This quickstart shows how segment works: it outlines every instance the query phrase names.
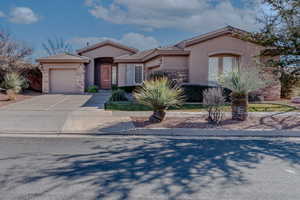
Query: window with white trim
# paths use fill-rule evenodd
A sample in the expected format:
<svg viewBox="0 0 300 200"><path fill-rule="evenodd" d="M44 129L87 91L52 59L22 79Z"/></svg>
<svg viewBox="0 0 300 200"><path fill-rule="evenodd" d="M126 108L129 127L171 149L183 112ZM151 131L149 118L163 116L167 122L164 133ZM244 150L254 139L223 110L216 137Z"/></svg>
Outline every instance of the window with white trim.
<svg viewBox="0 0 300 200"><path fill-rule="evenodd" d="M219 76L223 74L229 73L239 68L239 56L226 55L223 55L219 56L213 56L209 57L209 61L208 78L209 81L215 82L217 81Z"/></svg>
<svg viewBox="0 0 300 200"><path fill-rule="evenodd" d="M132 85L141 84L143 82L144 78L144 68L143 64L127 64L126 67L126 85Z"/></svg>

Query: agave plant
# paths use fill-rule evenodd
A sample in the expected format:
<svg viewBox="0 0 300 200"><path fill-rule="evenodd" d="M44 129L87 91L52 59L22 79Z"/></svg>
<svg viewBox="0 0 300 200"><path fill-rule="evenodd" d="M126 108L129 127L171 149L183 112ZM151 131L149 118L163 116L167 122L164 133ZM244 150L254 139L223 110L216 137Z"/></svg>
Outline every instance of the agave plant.
<svg viewBox="0 0 300 200"><path fill-rule="evenodd" d="M232 92L231 96L232 98L232 118L235 120L239 120L244 121L247 119L248 115L248 96L249 92L252 92L259 89L266 87L267 83L266 81L261 78L260 72L259 70L255 68L251 68L245 69L243 67L243 70L234 71L223 76L219 77L219 82L222 87L230 89Z"/></svg>
<svg viewBox="0 0 300 200"><path fill-rule="evenodd" d="M134 92L134 96L138 102L142 104L150 107L153 111L153 115L149 117L150 122L157 123L163 121L165 117L166 111L170 106L174 107L178 107L183 104L185 99L183 94L183 90L179 87L173 84L166 78L159 78L161 79L156 79L145 81L143 85L138 89Z"/></svg>
<svg viewBox="0 0 300 200"><path fill-rule="evenodd" d="M28 83L27 83L26 79L17 73L13 72L9 73L8 73L4 76L4 80L1 86L2 87L7 90L6 91L6 92L10 100L15 100L16 98L16 94L18 93L24 88L28 87Z"/></svg>

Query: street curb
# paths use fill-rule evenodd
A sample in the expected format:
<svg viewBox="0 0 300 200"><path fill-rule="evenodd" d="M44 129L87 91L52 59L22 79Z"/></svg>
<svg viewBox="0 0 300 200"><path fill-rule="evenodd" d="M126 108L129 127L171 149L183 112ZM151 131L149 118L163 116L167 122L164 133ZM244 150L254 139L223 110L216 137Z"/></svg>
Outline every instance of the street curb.
<svg viewBox="0 0 300 200"><path fill-rule="evenodd" d="M90 132L74 132L70 133L66 132L14 132L10 131L4 132L0 132L0 137L91 137L116 136L154 136L161 137L159 136L167 137L171 136L182 137L235 137L263 137L267 138L284 137L300 137L300 131L280 130L265 129L245 130L230 130L204 129L182 128L137 128L133 129L120 131L108 132L98 132L94 133Z"/></svg>

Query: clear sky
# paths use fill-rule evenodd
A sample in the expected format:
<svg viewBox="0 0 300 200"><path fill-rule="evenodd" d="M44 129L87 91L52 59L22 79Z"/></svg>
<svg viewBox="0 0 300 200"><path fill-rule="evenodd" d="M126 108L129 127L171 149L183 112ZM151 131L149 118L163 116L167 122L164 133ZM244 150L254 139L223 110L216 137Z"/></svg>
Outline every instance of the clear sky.
<svg viewBox="0 0 300 200"><path fill-rule="evenodd" d="M256 16L259 6L259 0L0 0L0 27L9 30L16 39L24 41L28 45L35 49L34 57L39 56L44 54L41 44L48 38L55 37L60 37L72 44L73 48L77 49L86 45L87 41L92 44L106 39L110 39L141 49L145 49L168 45L190 37L229 25L235 26L250 31L257 29Z"/></svg>

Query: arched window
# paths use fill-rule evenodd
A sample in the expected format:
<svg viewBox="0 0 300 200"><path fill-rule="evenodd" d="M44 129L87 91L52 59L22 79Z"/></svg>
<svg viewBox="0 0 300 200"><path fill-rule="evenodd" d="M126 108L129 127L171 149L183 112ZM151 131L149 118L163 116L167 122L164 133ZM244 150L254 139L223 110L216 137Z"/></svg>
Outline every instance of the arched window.
<svg viewBox="0 0 300 200"><path fill-rule="evenodd" d="M211 56L209 57L209 61L208 80L211 82L216 82L218 78L220 75L228 73L238 69L239 67L240 58L239 56L231 55L217 55L215 56Z"/></svg>

